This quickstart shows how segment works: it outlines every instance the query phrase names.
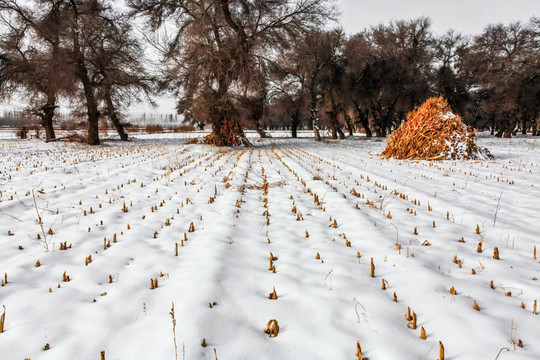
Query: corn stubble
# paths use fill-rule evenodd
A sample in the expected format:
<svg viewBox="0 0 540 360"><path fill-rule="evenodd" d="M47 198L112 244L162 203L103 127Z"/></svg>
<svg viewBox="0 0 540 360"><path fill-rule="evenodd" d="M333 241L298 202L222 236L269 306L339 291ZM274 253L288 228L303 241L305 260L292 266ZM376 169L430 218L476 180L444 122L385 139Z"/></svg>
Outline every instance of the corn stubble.
<svg viewBox="0 0 540 360"><path fill-rule="evenodd" d="M5 321L6 309L6 308L3 304L3 309L4 309L3 313L0 317L0 333L3 333L4 331Z"/></svg>
<svg viewBox="0 0 540 360"><path fill-rule="evenodd" d="M279 332L279 326L277 320L273 319L272 319L267 323L265 330L264 329L264 333L269 335L271 337L277 337Z"/></svg>
<svg viewBox="0 0 540 360"><path fill-rule="evenodd" d="M357 355L358 360L362 360L364 359L363 356L361 348L359 341L357 341L356 353L356 357Z"/></svg>
<svg viewBox="0 0 540 360"><path fill-rule="evenodd" d="M268 298L272 300L277 300L278 298L277 291L276 293L275 287L273 287L273 291L269 294Z"/></svg>

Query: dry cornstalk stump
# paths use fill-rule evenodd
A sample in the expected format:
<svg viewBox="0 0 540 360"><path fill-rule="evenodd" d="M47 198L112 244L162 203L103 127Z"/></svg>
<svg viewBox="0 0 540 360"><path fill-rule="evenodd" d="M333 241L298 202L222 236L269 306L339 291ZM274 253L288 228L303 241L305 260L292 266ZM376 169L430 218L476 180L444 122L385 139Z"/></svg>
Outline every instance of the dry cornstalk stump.
<svg viewBox="0 0 540 360"><path fill-rule="evenodd" d="M268 298L272 300L277 300L278 298L277 293L275 289L275 287L273 287L273 291L269 294Z"/></svg>
<svg viewBox="0 0 540 360"><path fill-rule="evenodd" d="M356 355L358 358L358 360L363 360L363 356L361 348L359 341L357 341Z"/></svg>
<svg viewBox="0 0 540 360"><path fill-rule="evenodd" d="M5 321L6 309L6 308L3 304L3 309L4 309L3 313L0 317L0 333L3 333L4 331Z"/></svg>
<svg viewBox="0 0 540 360"><path fill-rule="evenodd" d="M279 332L279 326L277 320L273 319L271 319L267 324L266 329L265 327L264 333L268 334L271 337L277 337L277 336Z"/></svg>

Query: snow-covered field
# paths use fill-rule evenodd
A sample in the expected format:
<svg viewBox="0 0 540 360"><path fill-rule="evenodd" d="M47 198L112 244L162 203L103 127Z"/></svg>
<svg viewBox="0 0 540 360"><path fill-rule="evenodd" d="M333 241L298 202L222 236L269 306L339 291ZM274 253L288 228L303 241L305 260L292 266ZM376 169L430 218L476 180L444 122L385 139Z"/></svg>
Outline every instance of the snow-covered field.
<svg viewBox="0 0 540 360"><path fill-rule="evenodd" d="M495 359L503 347L499 359L540 359L540 315L533 314L535 301L540 299L540 141L531 138L481 139L481 145L489 148L496 159L484 162L428 162L381 160L378 156L385 142L361 139L318 144L309 139L253 139L255 148L226 150L197 145L185 145L182 135L166 134L162 143L159 135L141 137L125 145L112 140L99 147L61 143L45 144L36 140L0 139L0 275L7 274L7 284L0 288L0 315L6 306L4 333L0 333L0 359L99 359L103 350L107 359L176 359L171 309L173 301L178 359L356 359L357 341L368 359L439 359L439 340L445 347L445 359ZM279 336L271 338L263 332L269 320L278 320ZM407 308L416 315L417 329L406 318ZM268 299L275 286L277 300ZM497 246L500 259L492 258ZM423 327L427 339L419 338ZM157 280L157 289L149 288Z"/></svg>

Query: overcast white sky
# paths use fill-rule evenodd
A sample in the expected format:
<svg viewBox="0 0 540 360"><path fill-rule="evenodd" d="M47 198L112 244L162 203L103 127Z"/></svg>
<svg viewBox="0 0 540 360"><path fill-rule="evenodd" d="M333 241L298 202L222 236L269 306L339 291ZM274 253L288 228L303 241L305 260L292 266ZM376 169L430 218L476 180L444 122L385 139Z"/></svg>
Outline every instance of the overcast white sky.
<svg viewBox="0 0 540 360"><path fill-rule="evenodd" d="M517 20L526 22L533 16L540 16L540 0L336 0L342 12L342 26L348 34L358 32L369 26L381 23L387 23L391 20L408 19L424 16L430 17L432 21L432 29L435 33L442 34L448 29L453 28L465 34L479 34L486 25L500 22L507 23Z"/></svg>

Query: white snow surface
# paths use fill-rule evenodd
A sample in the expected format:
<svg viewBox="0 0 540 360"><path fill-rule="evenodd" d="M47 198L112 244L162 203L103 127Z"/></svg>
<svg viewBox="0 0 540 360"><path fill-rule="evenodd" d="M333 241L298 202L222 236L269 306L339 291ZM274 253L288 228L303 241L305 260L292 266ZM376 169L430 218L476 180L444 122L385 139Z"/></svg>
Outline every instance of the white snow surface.
<svg viewBox="0 0 540 360"><path fill-rule="evenodd" d="M99 359L102 350L108 359L175 359L171 306L174 301L178 359L249 359L356 359L356 341L360 342L364 356L370 359L439 359L439 340L444 344L446 359L495 359L501 349L500 360L540 358L540 315L533 314L533 302L540 299L540 142L530 137L507 139L479 138L479 145L492 151L493 161L411 161L381 160L378 156L386 143L359 137L352 140L316 143L311 139L287 139L276 137L262 141L252 137L253 149L221 149L200 145L185 145L182 135L142 136L126 144L111 140L98 147L5 138L0 141L0 274L9 281L0 290L0 315L6 306L5 331L0 334L0 359ZM270 319L276 319L281 329L274 339L262 332ZM33 199L33 189L50 251L46 253ZM408 307L417 314L418 329L412 330L405 317ZM275 257L275 273L269 270L270 251ZM150 279L158 279L158 288L150 290ZM274 286L279 299L267 299ZM500 260L493 259L494 246L499 248ZM373 257L375 277L370 277L370 261ZM425 329L428 339L420 340L420 327ZM533 246L538 246L538 258L533 258ZM321 205L314 204L314 194L318 195ZM64 271L71 281L62 281ZM269 193L264 194L265 177ZM483 252L476 252L481 240ZM89 254L93 262L84 265ZM188 232L191 222L196 231ZM111 245L104 250L104 239ZM60 250L65 241L69 249ZM456 295L448 293L453 285Z"/></svg>

